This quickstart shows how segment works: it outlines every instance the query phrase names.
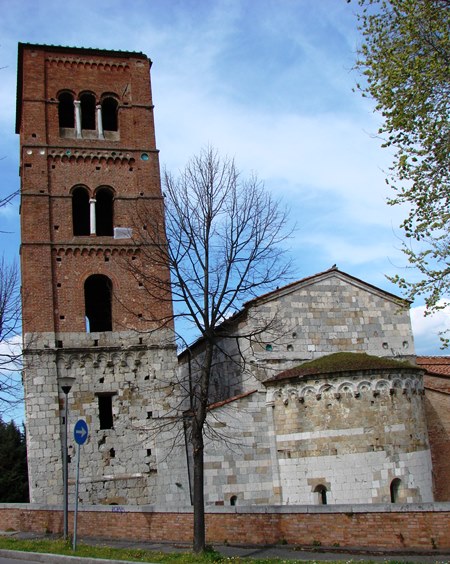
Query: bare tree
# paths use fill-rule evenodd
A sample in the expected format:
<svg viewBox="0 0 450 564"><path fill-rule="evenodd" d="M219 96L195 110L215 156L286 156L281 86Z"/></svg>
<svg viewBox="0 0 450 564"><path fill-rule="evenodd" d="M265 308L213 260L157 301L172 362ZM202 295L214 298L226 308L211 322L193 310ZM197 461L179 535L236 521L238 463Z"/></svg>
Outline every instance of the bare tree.
<svg viewBox="0 0 450 564"><path fill-rule="evenodd" d="M225 321L237 312L244 302L259 294L272 289L287 277L290 265L282 246L289 234L286 230L287 214L265 189L254 174L247 179L242 178L232 159L220 157L217 150L209 147L191 159L177 178L166 171L163 175L163 189L165 197L165 219L149 209L144 220L139 212L141 231L139 260L129 261L128 267L153 298L173 300L174 312L172 319L155 320L162 324L172 324L174 319L182 320L192 327L202 342L202 360L200 368L184 385L189 402L189 439L193 460L194 552L202 552L205 547L204 480L204 432L208 408L210 381L214 363L214 353L224 339L236 339L235 325ZM169 265L171 280L159 274L165 271ZM267 328L259 326L258 334Z"/></svg>
<svg viewBox="0 0 450 564"><path fill-rule="evenodd" d="M21 310L19 290L20 286L18 267L15 262L9 264L3 255L0 259L0 416L13 408L22 401L22 389L19 372L21 365L21 341L20 337L21 317ZM12 194L0 200L0 207L8 205L16 194Z"/></svg>

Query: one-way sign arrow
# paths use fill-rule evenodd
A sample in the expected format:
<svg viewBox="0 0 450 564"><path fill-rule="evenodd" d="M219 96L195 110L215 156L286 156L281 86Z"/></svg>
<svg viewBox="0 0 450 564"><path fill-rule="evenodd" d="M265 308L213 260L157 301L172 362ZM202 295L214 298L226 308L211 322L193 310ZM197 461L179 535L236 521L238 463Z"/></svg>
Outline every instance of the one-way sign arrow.
<svg viewBox="0 0 450 564"><path fill-rule="evenodd" d="M74 438L75 442L79 445L83 445L86 441L88 436L88 427L87 423L83 420L79 419L76 423L74 429Z"/></svg>

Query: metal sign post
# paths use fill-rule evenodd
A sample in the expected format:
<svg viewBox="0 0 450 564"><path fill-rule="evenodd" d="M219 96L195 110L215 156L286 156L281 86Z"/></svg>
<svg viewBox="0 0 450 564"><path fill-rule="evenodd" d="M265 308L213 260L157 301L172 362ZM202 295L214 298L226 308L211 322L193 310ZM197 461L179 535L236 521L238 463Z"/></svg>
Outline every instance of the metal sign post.
<svg viewBox="0 0 450 564"><path fill-rule="evenodd" d="M88 426L85 421L80 419L75 425L74 430L74 441L78 444L77 455L76 487L75 494L74 526L73 543L73 551L77 550L76 549L77 533L77 525L78 503L79 482L79 478L80 456L81 446L87 441L88 435Z"/></svg>

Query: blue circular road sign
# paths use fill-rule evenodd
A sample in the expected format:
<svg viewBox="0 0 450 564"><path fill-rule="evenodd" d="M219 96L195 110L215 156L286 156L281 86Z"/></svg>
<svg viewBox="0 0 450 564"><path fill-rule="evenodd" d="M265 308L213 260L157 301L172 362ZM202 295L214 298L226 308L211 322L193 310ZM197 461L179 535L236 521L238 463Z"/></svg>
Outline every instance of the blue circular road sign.
<svg viewBox="0 0 450 564"><path fill-rule="evenodd" d="M87 423L83 420L79 419L76 423L74 427L74 438L75 442L79 445L83 445L86 441L88 437L88 427Z"/></svg>

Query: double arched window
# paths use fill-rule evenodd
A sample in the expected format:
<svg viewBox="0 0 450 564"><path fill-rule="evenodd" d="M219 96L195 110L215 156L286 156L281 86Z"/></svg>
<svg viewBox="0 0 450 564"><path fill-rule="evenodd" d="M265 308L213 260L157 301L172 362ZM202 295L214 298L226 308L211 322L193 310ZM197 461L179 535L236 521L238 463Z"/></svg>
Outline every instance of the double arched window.
<svg viewBox="0 0 450 564"><path fill-rule="evenodd" d="M96 96L93 92L85 91L80 93L77 98L72 92L64 91L58 94L58 115L60 135L64 137L71 137L93 139L105 139L105 137L111 139L117 139L118 125L118 113L119 103L116 95L112 93L103 93L98 103Z"/></svg>
<svg viewBox="0 0 450 564"><path fill-rule="evenodd" d="M87 278L84 285L85 305L86 328L87 332L97 332L112 331L112 282L106 275L94 274Z"/></svg>
<svg viewBox="0 0 450 564"><path fill-rule="evenodd" d="M114 216L114 195L112 189L107 186L101 186L96 190L94 198L90 198L89 193L87 188L83 186L76 186L72 192L72 210L73 236L86 236L90 235L105 236L113 236L114 232L113 224Z"/></svg>

